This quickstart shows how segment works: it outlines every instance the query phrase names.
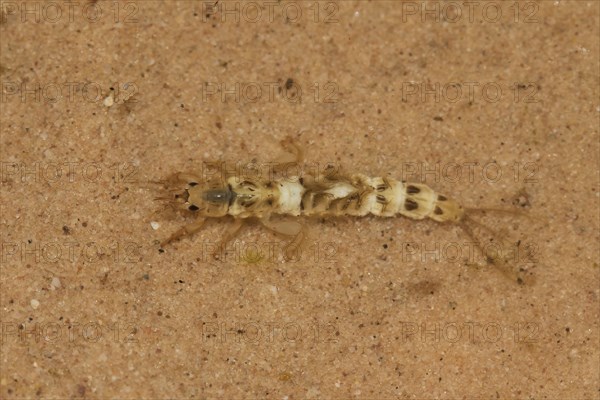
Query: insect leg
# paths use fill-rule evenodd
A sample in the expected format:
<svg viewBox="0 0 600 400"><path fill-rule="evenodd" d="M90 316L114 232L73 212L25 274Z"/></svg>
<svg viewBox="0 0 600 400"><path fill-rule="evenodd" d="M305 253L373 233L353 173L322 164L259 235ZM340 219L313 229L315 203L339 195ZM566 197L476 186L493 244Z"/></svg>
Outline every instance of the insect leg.
<svg viewBox="0 0 600 400"><path fill-rule="evenodd" d="M517 265L519 262L518 258L510 259L516 255L510 251L512 246L505 234L501 234L485 224L475 220L471 216L469 212L476 211L472 209L466 209L470 211L466 213L458 224L472 241L485 258L487 263L493 266L506 277L512 281L520 284L531 285L535 282L535 277L527 273L527 271ZM482 237L474 232L475 229L479 229L480 233L483 232L487 233L486 239L482 241ZM505 212L521 216L520 213L514 213L510 210L492 210L495 211ZM490 247L489 243L496 243ZM492 211L488 209L485 211Z"/></svg>
<svg viewBox="0 0 600 400"><path fill-rule="evenodd" d="M304 162L304 152L302 147L295 140L288 136L288 137L279 142L285 152L274 161L273 173L276 174L287 173L290 168L294 171L299 170Z"/></svg>
<svg viewBox="0 0 600 400"><path fill-rule="evenodd" d="M228 227L218 244L213 256L214 259L220 259L220 254L226 251L226 247L229 242L235 237L245 222L245 219L239 218L235 218L233 224Z"/></svg>
<svg viewBox="0 0 600 400"><path fill-rule="evenodd" d="M179 172L181 173L176 173L167 178L167 182L178 183L186 183L195 182L197 183L202 181L202 178L193 173L185 172Z"/></svg>
<svg viewBox="0 0 600 400"><path fill-rule="evenodd" d="M293 238L284 248L286 258L291 259L297 259L299 258L294 256L302 247L302 245L306 243L305 240L308 236L306 225L299 223L301 222L284 220L272 221L268 218L262 218L260 221L266 228L277 234Z"/></svg>
<svg viewBox="0 0 600 400"><path fill-rule="evenodd" d="M304 162L304 152L303 147L290 136L288 136L279 143L285 151L293 156L293 160L290 161L300 164Z"/></svg>
<svg viewBox="0 0 600 400"><path fill-rule="evenodd" d="M204 218L200 218L196 220L196 221L181 228L174 233L167 239L161 243L161 248L168 244L176 240L178 240L182 237L187 235L191 235L201 230L204 223L206 219Z"/></svg>

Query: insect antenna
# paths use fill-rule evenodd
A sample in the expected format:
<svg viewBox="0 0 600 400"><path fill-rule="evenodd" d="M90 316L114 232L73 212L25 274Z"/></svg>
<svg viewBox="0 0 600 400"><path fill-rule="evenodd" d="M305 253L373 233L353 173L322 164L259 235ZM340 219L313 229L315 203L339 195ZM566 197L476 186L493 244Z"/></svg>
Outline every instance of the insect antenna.
<svg viewBox="0 0 600 400"><path fill-rule="evenodd" d="M164 205L169 207L174 210L180 206L187 201L188 196L187 191L183 191L178 188L163 188L161 195L153 198L154 201L161 201Z"/></svg>
<svg viewBox="0 0 600 400"><path fill-rule="evenodd" d="M145 180L131 180L127 181L135 184L139 187L145 189L151 190L155 190L157 185L162 186L166 186L167 182L163 180L149 180L143 179Z"/></svg>

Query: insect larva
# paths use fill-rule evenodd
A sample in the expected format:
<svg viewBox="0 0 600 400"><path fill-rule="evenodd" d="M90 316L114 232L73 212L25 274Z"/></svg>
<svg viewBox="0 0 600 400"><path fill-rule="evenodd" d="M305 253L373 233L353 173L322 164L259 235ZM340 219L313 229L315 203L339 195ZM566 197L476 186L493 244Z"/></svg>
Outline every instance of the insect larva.
<svg viewBox="0 0 600 400"><path fill-rule="evenodd" d="M241 179L234 174L215 174L213 178L205 180L193 173L178 173L163 182L172 193L170 197L163 198L183 209L193 213L197 217L195 222L178 230L160 245L163 246L186 235L192 234L200 230L207 219L231 216L235 220L221 240L221 247L230 241L249 218L255 218L272 231L293 238L289 246L293 248L300 246L306 234L304 225L298 221L281 220L273 217L277 216L308 217L352 216L357 217L372 215L382 217L392 217L400 215L416 220L429 219L441 223L451 223L461 227L469 237L475 239L474 228L485 230L494 237L500 237L495 231L474 220L471 215L477 212L494 211L517 214L513 210L467 209L454 200L421 183L408 183L390 178L368 176L361 174L308 174L304 176L289 176L271 179ZM282 142L285 149L293 153L298 163L302 160L302 150L289 138ZM495 255L484 252L490 262L507 270L504 261Z"/></svg>

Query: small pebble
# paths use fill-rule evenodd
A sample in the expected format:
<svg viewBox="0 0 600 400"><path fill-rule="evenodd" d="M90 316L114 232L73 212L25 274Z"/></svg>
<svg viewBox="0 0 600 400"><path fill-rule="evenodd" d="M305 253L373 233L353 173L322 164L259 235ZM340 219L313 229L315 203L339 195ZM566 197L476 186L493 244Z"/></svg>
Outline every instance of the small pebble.
<svg viewBox="0 0 600 400"><path fill-rule="evenodd" d="M51 283L52 287L57 289L61 287L61 282L59 278L57 277L53 277Z"/></svg>
<svg viewBox="0 0 600 400"><path fill-rule="evenodd" d="M106 97L103 102L104 106L109 107L111 107L114 103L114 99L111 94L111 96Z"/></svg>
<svg viewBox="0 0 600 400"><path fill-rule="evenodd" d="M157 230L160 226L159 222L153 221L150 223L153 230Z"/></svg>
<svg viewBox="0 0 600 400"><path fill-rule="evenodd" d="M38 308L40 304L38 300L36 299L32 299L30 302L30 304L33 309L37 309Z"/></svg>

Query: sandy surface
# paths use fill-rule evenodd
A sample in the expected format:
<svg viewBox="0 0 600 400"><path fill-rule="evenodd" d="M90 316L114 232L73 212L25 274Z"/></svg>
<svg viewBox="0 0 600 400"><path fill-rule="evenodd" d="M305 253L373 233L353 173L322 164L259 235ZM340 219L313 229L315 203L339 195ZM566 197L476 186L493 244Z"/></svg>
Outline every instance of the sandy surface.
<svg viewBox="0 0 600 400"><path fill-rule="evenodd" d="M0 398L207 398L338 399L453 398L586 399L599 397L598 123L599 119L599 3L592 1L482 2L477 5L379 1L367 2L218 3L212 12L204 3L151 1L55 3L4 2L0 30L2 213L1 323L2 333ZM155 201L156 189L147 183L180 171L202 170L203 160L222 160L234 167L253 159L266 163L278 159L279 140L291 134L304 147L310 168L324 168L329 162L346 170L425 183L467 206L525 210L532 218L503 214L480 216L486 225L506 235L519 251L511 265L529 278L521 285L470 253L470 240L458 227L408 219L342 218L306 221L314 237L299 260L283 260L280 239L257 224L244 228L235 239L236 250L223 261L212 261L208 251L232 221L225 219L209 223L203 231L159 251L158 243L191 219L167 210Z"/></svg>

